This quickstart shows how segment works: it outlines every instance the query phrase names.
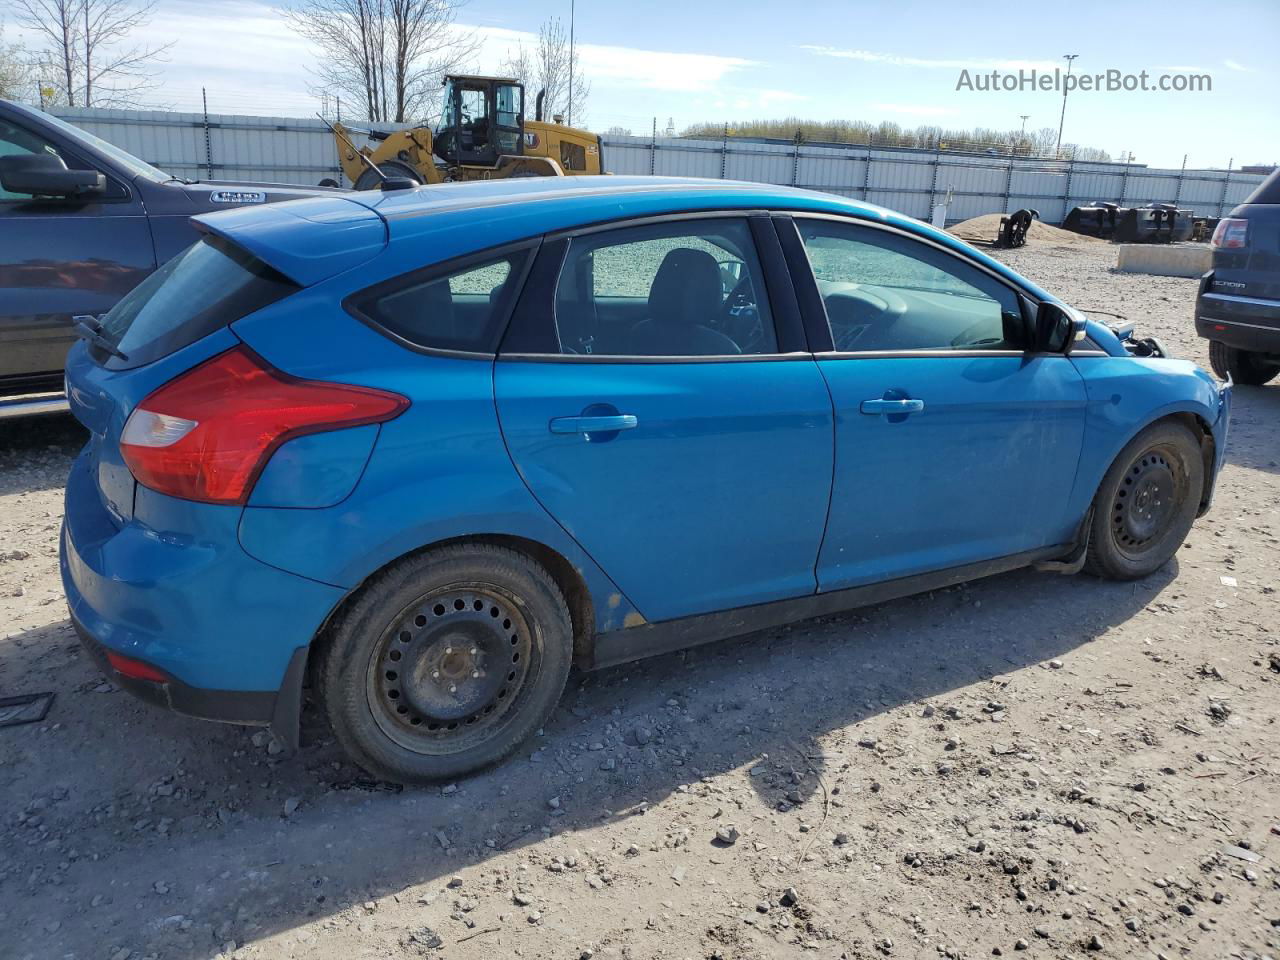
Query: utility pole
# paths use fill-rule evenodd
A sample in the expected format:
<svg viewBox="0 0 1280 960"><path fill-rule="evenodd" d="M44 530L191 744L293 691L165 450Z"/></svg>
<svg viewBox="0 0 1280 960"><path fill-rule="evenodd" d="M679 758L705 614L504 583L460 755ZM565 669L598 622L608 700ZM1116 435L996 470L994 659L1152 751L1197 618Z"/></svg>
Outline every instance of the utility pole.
<svg viewBox="0 0 1280 960"><path fill-rule="evenodd" d="M567 125L571 127L573 123L574 66L575 52L575 10L576 0L571 0L570 39L570 48L568 90Z"/></svg>
<svg viewBox="0 0 1280 960"><path fill-rule="evenodd" d="M1061 109L1060 123L1055 151L1055 160L1060 153L1067 97L1069 90L1069 85L1064 84L1062 110ZM1063 55L1068 64L1066 76L1069 80L1073 60L1078 57L1078 54Z"/></svg>

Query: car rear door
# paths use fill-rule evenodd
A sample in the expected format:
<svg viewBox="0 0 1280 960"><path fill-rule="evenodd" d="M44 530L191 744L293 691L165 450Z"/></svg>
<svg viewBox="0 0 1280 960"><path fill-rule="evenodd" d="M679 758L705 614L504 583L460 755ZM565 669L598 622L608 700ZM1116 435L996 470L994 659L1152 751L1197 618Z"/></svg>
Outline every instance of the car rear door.
<svg viewBox="0 0 1280 960"><path fill-rule="evenodd" d="M71 316L104 313L155 268L153 247L143 203L131 184L79 154L73 147L7 113L0 117L0 154L47 153L61 156L69 169L95 169L107 176L103 193L77 199L38 198L0 189L0 339L0 390L41 389L60 379L66 353L74 339Z"/></svg>
<svg viewBox="0 0 1280 960"><path fill-rule="evenodd" d="M1082 445L1086 396L1082 379L1067 356L1025 353L1029 329L1020 294L1003 279L940 247L893 229L841 219L798 217L779 221L813 339L830 337L817 362L830 388L836 415L836 454L831 512L817 571L820 590L825 591L987 561L1070 541L1079 518L1065 513Z"/></svg>
<svg viewBox="0 0 1280 960"><path fill-rule="evenodd" d="M513 461L536 498L615 582L647 620L657 621L812 593L830 492L833 424L829 394L812 356L805 352L799 316L775 235L765 217L722 215L613 226L543 243L495 365L495 390L501 426Z"/></svg>

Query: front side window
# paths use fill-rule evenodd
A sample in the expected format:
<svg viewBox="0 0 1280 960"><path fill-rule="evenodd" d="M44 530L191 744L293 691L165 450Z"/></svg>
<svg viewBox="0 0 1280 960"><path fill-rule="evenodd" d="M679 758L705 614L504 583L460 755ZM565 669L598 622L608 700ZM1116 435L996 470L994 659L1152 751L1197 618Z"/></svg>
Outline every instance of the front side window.
<svg viewBox="0 0 1280 960"><path fill-rule="evenodd" d="M379 326L412 345L432 349L493 353L514 296L527 251L521 250L491 259L472 263L445 274L418 281L407 279L383 285L353 302L356 310Z"/></svg>
<svg viewBox="0 0 1280 960"><path fill-rule="evenodd" d="M749 226L744 219L694 220L609 230L572 239L556 288L554 316L562 355L625 356L716 356L777 353L776 335Z"/></svg>
<svg viewBox="0 0 1280 960"><path fill-rule="evenodd" d="M797 223L827 314L836 351L848 352L928 350L1024 350L1028 334L1017 293L1010 288L960 259L910 238L874 228L831 221L799 219Z"/></svg>

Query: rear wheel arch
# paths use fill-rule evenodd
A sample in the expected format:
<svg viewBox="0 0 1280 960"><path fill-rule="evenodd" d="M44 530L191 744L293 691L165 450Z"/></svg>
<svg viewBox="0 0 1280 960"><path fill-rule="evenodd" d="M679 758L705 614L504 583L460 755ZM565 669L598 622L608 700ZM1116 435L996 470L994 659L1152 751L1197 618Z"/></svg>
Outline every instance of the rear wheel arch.
<svg viewBox="0 0 1280 960"><path fill-rule="evenodd" d="M362 579L332 610L312 640L312 651L325 640L332 626L359 597L367 585L387 570L409 557L455 546L471 544L503 547L524 555L544 569L556 584L564 598L570 614L573 630L575 662L587 658L591 650L595 633L595 616L592 596L583 576L566 557L554 548L535 540L508 534L489 533L452 537L428 543L390 559ZM309 657L313 665L316 658Z"/></svg>

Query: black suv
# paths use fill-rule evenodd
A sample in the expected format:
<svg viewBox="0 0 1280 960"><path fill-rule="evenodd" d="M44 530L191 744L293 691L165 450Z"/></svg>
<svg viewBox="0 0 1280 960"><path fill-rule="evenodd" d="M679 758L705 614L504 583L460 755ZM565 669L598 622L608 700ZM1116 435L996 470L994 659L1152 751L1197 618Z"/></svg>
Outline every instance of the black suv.
<svg viewBox="0 0 1280 960"><path fill-rule="evenodd" d="M1240 205L1219 222L1212 239L1213 269L1202 278L1196 303L1195 318L1197 334L1210 340L1210 361L1216 375L1247 385L1262 385L1280 374L1280 169L1276 170Z"/></svg>

